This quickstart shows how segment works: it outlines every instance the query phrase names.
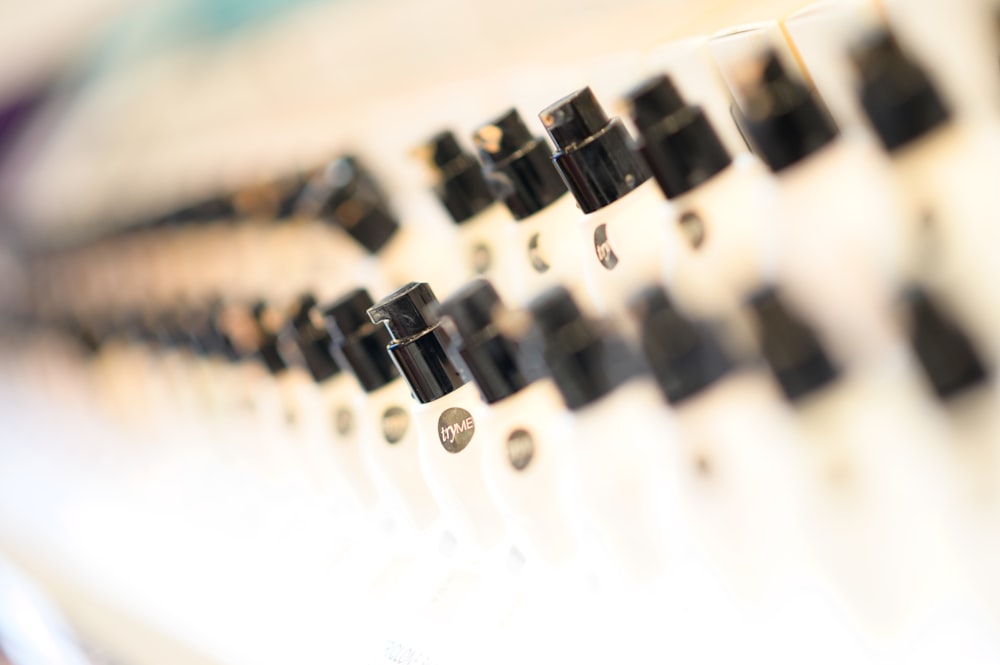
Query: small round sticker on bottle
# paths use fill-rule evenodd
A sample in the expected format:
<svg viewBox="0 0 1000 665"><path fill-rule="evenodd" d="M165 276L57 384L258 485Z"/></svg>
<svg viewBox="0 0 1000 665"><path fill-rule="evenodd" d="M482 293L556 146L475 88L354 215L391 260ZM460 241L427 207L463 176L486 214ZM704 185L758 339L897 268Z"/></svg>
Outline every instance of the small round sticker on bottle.
<svg viewBox="0 0 1000 665"><path fill-rule="evenodd" d="M543 273L549 270L550 266L543 256L539 246L540 234L535 232L530 238L528 244L528 253L530 264L535 271L539 273Z"/></svg>
<svg viewBox="0 0 1000 665"><path fill-rule="evenodd" d="M334 424L336 433L341 436L346 436L350 434L353 429L354 421L353 415L350 409L346 407L340 407L335 410L334 417Z"/></svg>
<svg viewBox="0 0 1000 665"><path fill-rule="evenodd" d="M594 244L597 257L601 264L608 270L614 269L618 263L618 259L610 243L607 233L606 224L601 224L594 230Z"/></svg>
<svg viewBox="0 0 1000 665"><path fill-rule="evenodd" d="M481 243L475 246L472 251L472 266L475 273L480 275L485 273L490 269L492 262L492 257L490 249L488 245Z"/></svg>
<svg viewBox="0 0 1000 665"><path fill-rule="evenodd" d="M681 233L692 248L697 249L703 245L706 235L706 230L704 222L701 217L692 211L685 211L679 218L678 222Z"/></svg>
<svg viewBox="0 0 1000 665"><path fill-rule="evenodd" d="M408 411L398 406L391 406L382 414L382 430L385 440L390 444L396 444L404 437L409 425L410 416Z"/></svg>
<svg viewBox="0 0 1000 665"><path fill-rule="evenodd" d="M463 450L472 439L475 431L475 423L471 413L459 407L451 407L442 412L438 420L438 429L439 439L445 450L451 453L457 453Z"/></svg>
<svg viewBox="0 0 1000 665"><path fill-rule="evenodd" d="M534 446L533 439L530 433L523 429L517 429L510 434L507 440L506 444L508 459L515 470L520 471L524 470L532 460L534 452Z"/></svg>

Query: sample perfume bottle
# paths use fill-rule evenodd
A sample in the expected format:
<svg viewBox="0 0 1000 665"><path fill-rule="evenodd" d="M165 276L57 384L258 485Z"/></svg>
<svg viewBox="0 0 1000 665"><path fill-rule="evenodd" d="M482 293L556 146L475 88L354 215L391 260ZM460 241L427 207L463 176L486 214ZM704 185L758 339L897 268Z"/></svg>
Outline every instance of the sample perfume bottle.
<svg viewBox="0 0 1000 665"><path fill-rule="evenodd" d="M343 371L332 355L331 340L314 297L306 294L299 299L279 340L280 350L288 363L306 367L311 381L298 381L292 396L293 417L303 421L297 424L311 460L329 467L330 473L345 490L359 511L366 511L375 506L378 496L375 486L361 459L361 432L355 405L358 389L349 374Z"/></svg>
<svg viewBox="0 0 1000 665"><path fill-rule="evenodd" d="M773 239L776 231L771 214L774 196L772 179L759 160L748 154L742 154L734 160L725 148L702 108L685 103L668 76L658 75L646 81L628 95L628 104L640 137L640 150L662 192L672 204L669 217L662 222L671 227L664 231L676 235L685 251L678 251L673 261L664 261L664 276L677 300L689 311L719 316L720 312L737 308L744 293L756 287L773 269Z"/></svg>
<svg viewBox="0 0 1000 665"><path fill-rule="evenodd" d="M428 163L435 175L434 192L456 226L459 256L449 258L457 263L463 277L463 282L476 276L492 276L503 277L507 264L507 244L497 240L507 236L509 228L512 223L510 214L505 206L498 202L483 173L481 163L460 145L452 131L443 131L430 139L420 152L426 153Z"/></svg>
<svg viewBox="0 0 1000 665"><path fill-rule="evenodd" d="M800 495L792 447L797 445L790 411L765 370L753 365L741 366L708 324L692 320L671 302L663 288L655 285L639 293L630 304L641 331L641 347L654 379L673 409L676 424L681 488L692 526L710 557L729 574L739 591L756 595L762 593L785 559L795 554L796 516L794 509Z"/></svg>
<svg viewBox="0 0 1000 665"><path fill-rule="evenodd" d="M499 274L501 282L508 283L509 297L513 303L523 304L547 288L561 284L573 289L578 298L589 298L582 280L584 259L577 237L576 225L579 214L572 196L566 196L566 187L551 161L551 151L546 140L532 135L515 109L511 109L502 115L477 129L473 136L489 184L517 222L508 226L511 246L507 254L507 263Z"/></svg>
<svg viewBox="0 0 1000 665"><path fill-rule="evenodd" d="M954 590L956 567L946 536L948 498L940 482L939 448L943 431L941 420L903 354L882 358L882 364L852 365L846 372L837 368L817 334L790 308L780 293L771 287L752 296L751 308L760 337L762 352L785 396L794 405L796 430L799 437L798 462L802 479L801 524L814 560L831 585L870 630L881 632L895 630ZM902 520L900 515L920 513L920 521Z"/></svg>
<svg viewBox="0 0 1000 665"><path fill-rule="evenodd" d="M439 510L422 473L419 459L417 430L411 414L411 395L409 386L400 376L386 350L392 340L385 326L372 323L367 313L374 304L367 290L359 288L351 291L323 309L323 315L342 365L353 372L362 389L356 401L362 458L378 483L380 496L387 497L391 513L412 529L421 530L430 526L438 518Z"/></svg>
<svg viewBox="0 0 1000 665"><path fill-rule="evenodd" d="M468 546L480 552L499 542L505 533L503 521L482 481L482 445L477 439L478 424L473 414L477 411L479 397L475 386L447 355L448 339L432 309L438 301L427 283L411 283L382 299L368 310L372 323L384 323L391 337L387 350L401 375L409 385L414 401L412 412L418 438L420 463L430 489L455 533Z"/></svg>
<svg viewBox="0 0 1000 665"><path fill-rule="evenodd" d="M906 278L933 284L972 327L970 331L995 353L1000 320L997 313L1000 294L992 249L1000 240L994 219L991 174L1000 164L1000 125L973 120L949 109L922 65L913 59L888 31L871 34L853 49L852 58L858 74L861 106L891 160L899 214L895 219L902 249L901 270Z"/></svg>
<svg viewBox="0 0 1000 665"><path fill-rule="evenodd" d="M566 463L562 465L560 483L566 505L579 538L582 552L605 584L613 587L650 585L667 571L672 557L688 556L685 530L676 527L683 522L678 505L674 424L654 383L641 372L641 363L618 335L596 320L585 318L565 288L557 287L540 295L530 306L533 323L531 342L547 366L569 412L549 418L553 440L564 441Z"/></svg>
<svg viewBox="0 0 1000 665"><path fill-rule="evenodd" d="M763 56L759 78L745 90L743 112L747 133L755 151L775 175L777 188L774 212L777 244L776 279L783 284L785 296L811 323L826 333L835 356L848 359L864 355L876 355L895 344L894 334L885 314L894 296L897 244L891 223L894 210L887 185L888 172L880 151L860 137L841 136L820 99L788 71L773 51Z"/></svg>
<svg viewBox="0 0 1000 665"><path fill-rule="evenodd" d="M994 612L1000 611L997 601L1000 581L994 562L1000 551L1000 537L995 527L1000 510L1000 492L997 477L1000 472L1000 418L997 414L997 389L991 368L952 314L939 299L923 288L913 287L906 293L904 315L912 348L934 395L944 408L947 418L947 437L943 439L938 474L951 476L954 506L952 516L953 534L966 556L969 574L979 597Z"/></svg>
<svg viewBox="0 0 1000 665"><path fill-rule="evenodd" d="M530 558L537 558L552 566L566 563L576 552L576 538L558 496L557 481L564 442L548 438L547 420L565 409L561 397L551 380L539 376L541 367L529 367L511 330L505 331L504 326L513 324L497 293L488 281L479 279L465 286L440 305L440 313L451 321L457 334L452 339L452 349L468 369L483 399L483 404L473 412L477 427L486 484L511 533L516 547Z"/></svg>
<svg viewBox="0 0 1000 665"><path fill-rule="evenodd" d="M621 120L608 118L590 89L585 87L556 102L542 111L539 116L556 149L552 160L583 213L578 222L577 239L586 258L583 268L588 290L599 311L615 312L623 309L624 298L649 283L661 279L664 261L670 261L674 251L662 224L665 203L650 178L650 172Z"/></svg>

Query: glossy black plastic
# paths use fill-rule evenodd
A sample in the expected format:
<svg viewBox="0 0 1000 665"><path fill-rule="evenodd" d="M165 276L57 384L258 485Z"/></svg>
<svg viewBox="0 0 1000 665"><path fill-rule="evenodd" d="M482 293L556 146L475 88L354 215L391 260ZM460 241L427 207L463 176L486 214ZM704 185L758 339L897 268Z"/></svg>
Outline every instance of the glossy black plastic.
<svg viewBox="0 0 1000 665"><path fill-rule="evenodd" d="M492 285L487 280L479 279L468 284L442 303L439 310L442 315L450 318L458 335L452 339L452 351L456 353L468 369L485 402L492 404L516 393L531 383L534 378L525 371L517 342L499 329L496 319L504 314L504 306Z"/></svg>
<svg viewBox="0 0 1000 665"><path fill-rule="evenodd" d="M767 288L750 297L751 310L756 320L762 353L785 395L791 401L798 401L814 393L835 380L839 373L824 350L819 339L813 330L787 307L776 290L772 288Z"/></svg>
<svg viewBox="0 0 1000 665"><path fill-rule="evenodd" d="M646 81L627 96L632 117L640 135L640 150L660 188L668 198L676 197L696 187L728 167L732 160L701 107L687 104L681 97L670 79L664 75L658 75Z"/></svg>
<svg viewBox="0 0 1000 665"><path fill-rule="evenodd" d="M552 153L545 138L532 136L516 109L511 109L499 117L477 129L473 136L488 182L495 194L507 207L516 220L524 219L544 209L566 193L566 186L552 162Z"/></svg>
<svg viewBox="0 0 1000 665"><path fill-rule="evenodd" d="M861 79L860 100L872 125L886 149L892 151L904 146L948 122L950 113L924 69L905 54L891 34L881 31L869 36L852 50L852 59Z"/></svg>
<svg viewBox="0 0 1000 665"><path fill-rule="evenodd" d="M366 392L372 392L399 378L399 374L386 349L393 341L386 327L372 322L367 313L374 303L367 290L359 288L348 293L324 309L323 313L327 327L333 340L333 347L342 357L344 363L351 369Z"/></svg>
<svg viewBox="0 0 1000 665"><path fill-rule="evenodd" d="M567 290L562 287L555 287L539 295L528 307L532 316L533 330L523 343L526 353L538 353L560 392L567 407L573 410L582 409L601 399L629 379L642 373L641 363L622 338L600 322L585 318Z"/></svg>
<svg viewBox="0 0 1000 665"><path fill-rule="evenodd" d="M631 137L619 118L609 119L588 87L575 92L547 107L539 115L546 130L556 147L553 161L570 192L574 195L581 210L585 213L590 213L613 203L643 184L650 176L648 168L639 154Z"/></svg>
<svg viewBox="0 0 1000 665"><path fill-rule="evenodd" d="M795 164L826 146L838 136L838 130L827 109L815 93L786 70L775 52L769 52L765 57L761 78L747 92L742 115L748 137L756 154L776 173Z"/></svg>
<svg viewBox="0 0 1000 665"><path fill-rule="evenodd" d="M439 303L427 283L411 282L383 299L368 309L368 315L373 323L384 323L392 338L387 350L398 370L410 386L413 396L421 403L431 402L452 392L466 383L467 379L446 353L450 342L433 311Z"/></svg>
<svg viewBox="0 0 1000 665"><path fill-rule="evenodd" d="M438 179L434 187L434 192L456 224L460 224L470 220L493 203L495 196L482 171L482 166L474 156L462 149L452 131L443 131L431 138L426 145L431 168L436 172Z"/></svg>
<svg viewBox="0 0 1000 665"><path fill-rule="evenodd" d="M304 188L295 205L297 215L327 220L341 228L370 253L376 253L385 246L399 229L399 224L390 207L388 200L372 174L356 156L345 156L331 162L314 174Z"/></svg>
<svg viewBox="0 0 1000 665"><path fill-rule="evenodd" d="M708 325L692 321L676 310L662 287L656 286L640 292L629 304L640 325L642 350L656 380L668 401L676 405L708 388L727 375L735 366Z"/></svg>
<svg viewBox="0 0 1000 665"><path fill-rule="evenodd" d="M967 335L924 289L913 287L905 296L906 308L909 320L909 335L913 350L937 396L943 400L955 397L974 387L984 384L989 378L989 372L983 360Z"/></svg>

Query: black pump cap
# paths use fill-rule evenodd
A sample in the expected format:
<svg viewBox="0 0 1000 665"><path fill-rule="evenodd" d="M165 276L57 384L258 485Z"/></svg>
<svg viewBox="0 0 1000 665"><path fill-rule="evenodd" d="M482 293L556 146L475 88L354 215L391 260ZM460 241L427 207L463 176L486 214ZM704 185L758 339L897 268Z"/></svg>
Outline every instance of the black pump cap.
<svg viewBox="0 0 1000 665"><path fill-rule="evenodd" d="M708 326L693 322L685 317L674 308L663 288L656 285L641 292L631 301L631 308L640 325L642 350L655 378L669 402L677 404L709 387L728 374L734 365Z"/></svg>
<svg viewBox="0 0 1000 665"><path fill-rule="evenodd" d="M372 174L356 156L344 156L329 163L312 176L295 204L297 215L324 219L340 227L370 253L377 253L393 236L400 226L392 212L386 197Z"/></svg>
<svg viewBox="0 0 1000 665"><path fill-rule="evenodd" d="M515 219L521 220L541 211L566 193L566 186L551 160L552 154L548 144L544 138L532 136L516 109L510 109L498 118L478 128L472 137L485 168L487 180L497 197L503 201Z"/></svg>
<svg viewBox="0 0 1000 665"><path fill-rule="evenodd" d="M743 114L746 129L755 152L765 161L773 172L778 172L809 156L835 139L839 131L822 101L801 81L794 78L784 67L774 51L767 53L761 79L747 93Z"/></svg>
<svg viewBox="0 0 1000 665"><path fill-rule="evenodd" d="M750 305L757 322L762 353L787 398L791 401L797 401L832 382L839 374L823 349L817 336L811 328L788 309L777 292L770 287L750 297Z"/></svg>
<svg viewBox="0 0 1000 665"><path fill-rule="evenodd" d="M290 355L297 356L297 360L302 363L309 372L315 382L320 383L338 374L342 370L332 354L331 346L332 340L316 307L316 300L310 293L300 297L292 314L283 332L286 337L281 347L286 363L291 364ZM285 352L289 345L288 341L295 347L291 353Z"/></svg>
<svg viewBox="0 0 1000 665"><path fill-rule="evenodd" d="M497 323L497 317L503 315L504 307L491 283L482 279L477 279L468 284L439 306L440 313L450 318L457 333L457 339L453 339L452 349L458 353L479 388L484 401L490 404L497 402L518 392L532 382L535 377L531 377L523 370L524 364L517 342L501 331Z"/></svg>
<svg viewBox="0 0 1000 665"><path fill-rule="evenodd" d="M701 107L686 104L669 78L663 74L648 80L628 95L633 120L642 139L640 150L661 189L668 198L676 197L696 187L729 166L732 160Z"/></svg>
<svg viewBox="0 0 1000 665"><path fill-rule="evenodd" d="M973 344L957 323L953 321L923 289L913 287L905 296L909 321L909 334L912 347L937 396L944 401L987 381L989 373Z"/></svg>
<svg viewBox="0 0 1000 665"><path fill-rule="evenodd" d="M902 147L948 121L949 111L923 68L907 56L891 34L883 30L868 37L851 51L852 59L861 79L860 94L861 102L871 123L886 149L892 151Z"/></svg>
<svg viewBox="0 0 1000 665"><path fill-rule="evenodd" d="M412 282L389 295L367 310L372 323L384 323L392 338L387 350L399 372L409 384L414 397L421 403L431 402L452 392L466 383L467 379L449 358L446 350L450 342L433 310L438 304L435 294L426 283Z"/></svg>
<svg viewBox="0 0 1000 665"><path fill-rule="evenodd" d="M278 335L281 325L275 318L279 314L262 301L254 304L251 310L252 316L258 327L258 344L255 354L256 358L263 363L272 374L277 375L285 371L288 366L279 349L279 340Z"/></svg>
<svg viewBox="0 0 1000 665"><path fill-rule="evenodd" d="M372 392L397 379L399 375L386 349L392 342L392 338L386 327L372 322L367 313L374 303L367 290L359 288L348 293L324 309L323 315L332 338L334 349L340 353L346 365L351 368L365 392Z"/></svg>
<svg viewBox="0 0 1000 665"><path fill-rule="evenodd" d="M618 200L644 183L650 176L648 168L639 154L631 136L619 118L609 119L597 101L590 88L583 88L556 102L542 111L539 116L556 149L552 159L565 183L584 213L593 212Z"/></svg>
<svg viewBox="0 0 1000 665"><path fill-rule="evenodd" d="M627 380L641 373L641 364L622 339L600 323L585 318L567 290L557 286L539 295L529 306L533 321L533 331L524 342L525 346L535 345L569 409L578 410L590 405L611 392Z"/></svg>
<svg viewBox="0 0 1000 665"><path fill-rule="evenodd" d="M439 179L434 186L434 192L456 224L460 224L469 220L494 202L495 197L482 171L481 165L473 155L463 150L453 132L449 131L442 131L431 138L425 146L429 163Z"/></svg>

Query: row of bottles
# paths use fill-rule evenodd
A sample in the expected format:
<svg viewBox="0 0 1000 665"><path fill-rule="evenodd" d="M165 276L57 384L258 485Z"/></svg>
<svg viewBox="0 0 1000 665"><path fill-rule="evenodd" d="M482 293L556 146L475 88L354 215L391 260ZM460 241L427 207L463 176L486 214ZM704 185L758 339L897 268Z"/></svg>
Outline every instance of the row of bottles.
<svg viewBox="0 0 1000 665"><path fill-rule="evenodd" d="M339 589L402 609L384 624L415 643L437 634L458 662L470 642L520 630L544 639L531 620L566 609L565 634L591 609L610 624L628 623L640 654L666 617L692 629L676 642L692 647L711 632L691 619L717 612L740 624L764 606L776 625L798 612L811 616L821 640L848 628L818 597L841 598L865 630L879 635L912 627L921 616L957 609L988 625L999 611L1000 413L993 374L1000 337L998 290L989 254L996 233L986 178L1000 157L1000 120L971 118L949 107L929 74L890 32L882 28L858 41L849 54L868 131L842 131L821 97L779 51L767 48L746 63L729 126L716 130L717 114L687 100L669 76L655 75L625 95L628 122L608 115L589 87L566 96L538 113L545 140L513 108L474 131L475 156L447 131L417 150L434 175L433 192L453 225L399 218L373 172L356 156L175 214L165 221L38 260L32 302L10 342L25 351L24 372L88 377L73 399L100 406L145 445L192 449L261 482L326 502L330 524L343 536L334 573ZM88 350L56 356L50 334L81 341ZM736 126L751 150L734 150L726 138ZM595 636L588 646L616 651L622 644ZM443 638L446 623L468 632Z"/></svg>

